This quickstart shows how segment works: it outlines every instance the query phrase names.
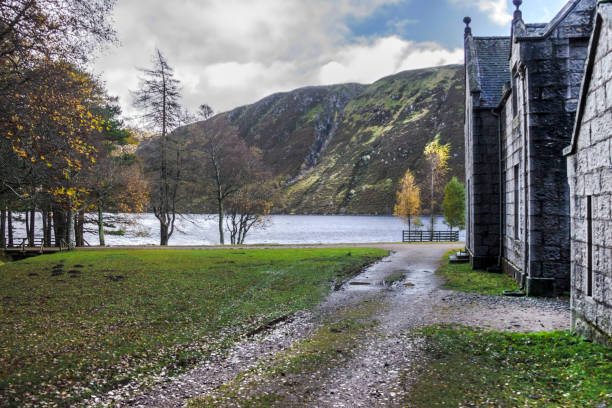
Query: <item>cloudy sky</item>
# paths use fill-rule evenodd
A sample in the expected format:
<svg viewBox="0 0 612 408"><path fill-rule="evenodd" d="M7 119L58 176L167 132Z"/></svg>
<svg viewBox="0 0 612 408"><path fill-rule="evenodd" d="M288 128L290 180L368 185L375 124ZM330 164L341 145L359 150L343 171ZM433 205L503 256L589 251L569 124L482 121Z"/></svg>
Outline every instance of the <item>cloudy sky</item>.
<svg viewBox="0 0 612 408"><path fill-rule="evenodd" d="M111 94L119 96L126 115L134 115L130 90L137 89L140 75L138 68L149 67L155 48L159 48L166 56L182 84L183 103L193 111L202 103L210 104L217 113L255 101L274 92L285 91L304 86L349 82L370 83L380 78L403 70L463 62L463 16L471 15L474 35L508 35L513 6L511 0L118 0L115 12L115 20L121 45L108 50L96 60L95 70L104 79ZM547 22L560 10L566 0L525 0L522 8L526 22Z"/></svg>

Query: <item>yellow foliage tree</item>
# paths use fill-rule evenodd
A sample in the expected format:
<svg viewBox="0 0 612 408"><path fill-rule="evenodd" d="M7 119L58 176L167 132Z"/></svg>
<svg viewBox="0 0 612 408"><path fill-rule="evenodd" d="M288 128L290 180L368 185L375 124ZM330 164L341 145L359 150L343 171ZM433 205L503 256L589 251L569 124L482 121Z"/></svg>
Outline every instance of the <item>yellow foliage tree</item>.
<svg viewBox="0 0 612 408"><path fill-rule="evenodd" d="M450 154L450 143L446 144L440 144L440 134L437 134L433 141L427 144L425 148L424 153L427 163L427 178L429 186L428 187L430 195L430 230L434 231L434 210L436 202L436 197L438 197L444 184L444 178L448 171L448 162Z"/></svg>
<svg viewBox="0 0 612 408"><path fill-rule="evenodd" d="M418 225L420 224L419 217L421 209L420 192L420 188L416 185L413 173L408 169L400 182L400 188L396 194L396 203L394 209L394 215L407 221L409 232L411 223Z"/></svg>

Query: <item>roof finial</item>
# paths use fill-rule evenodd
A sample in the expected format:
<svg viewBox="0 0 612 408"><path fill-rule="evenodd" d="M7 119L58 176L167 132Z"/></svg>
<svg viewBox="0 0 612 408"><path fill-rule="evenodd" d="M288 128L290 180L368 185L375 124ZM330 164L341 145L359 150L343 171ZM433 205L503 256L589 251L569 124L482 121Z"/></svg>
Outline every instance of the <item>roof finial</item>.
<svg viewBox="0 0 612 408"><path fill-rule="evenodd" d="M465 32L465 36L471 35L471 29L469 25L470 24L472 20L471 17L467 16L465 17L464 17L463 21L466 25Z"/></svg>
<svg viewBox="0 0 612 408"><path fill-rule="evenodd" d="M512 0L512 5L513 3L516 7L516 10L514 10L514 21L522 20L523 18L523 13L520 8L523 3L523 0Z"/></svg>
<svg viewBox="0 0 612 408"><path fill-rule="evenodd" d="M522 20L522 13L520 9L521 4L522 6L523 1L521 0L513 0L513 4L515 5L516 9L514 12L514 20Z"/></svg>

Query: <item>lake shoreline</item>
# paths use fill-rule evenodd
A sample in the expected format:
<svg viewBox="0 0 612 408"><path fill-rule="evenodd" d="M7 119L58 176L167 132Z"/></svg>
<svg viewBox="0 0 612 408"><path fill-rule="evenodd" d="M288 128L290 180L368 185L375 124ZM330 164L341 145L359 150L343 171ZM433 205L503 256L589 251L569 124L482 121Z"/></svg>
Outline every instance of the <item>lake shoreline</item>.
<svg viewBox="0 0 612 408"><path fill-rule="evenodd" d="M284 214L266 216L264 228L253 228L246 237L245 245L306 245L343 244L347 245L375 243L396 243L402 241L402 231L408 230L408 226L404 220L390 215L296 215ZM126 214L115 214L107 213L105 217L105 244L110 247L125 246L139 246L146 247L159 245L159 222L152 213ZM219 245L218 219L216 214L182 214L176 218L176 229L169 242L170 246L185 247L206 247ZM85 240L89 246L97 246L98 242L97 225L87 223L85 233ZM439 231L450 231L442 216L436 216L434 230ZM26 237L24 222L14 221L15 237ZM410 226L412 230L429 231L429 216L421 216L421 227ZM226 227L225 233L225 244L229 244L230 233ZM462 230L459 237L460 242L465 240L465 234ZM41 225L39 213L36 225Z"/></svg>

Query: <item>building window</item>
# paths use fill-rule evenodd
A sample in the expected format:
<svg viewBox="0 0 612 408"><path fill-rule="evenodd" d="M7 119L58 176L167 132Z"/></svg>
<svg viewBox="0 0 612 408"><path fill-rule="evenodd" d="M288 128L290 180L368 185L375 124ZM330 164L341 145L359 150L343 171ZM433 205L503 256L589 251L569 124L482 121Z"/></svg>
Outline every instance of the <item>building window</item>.
<svg viewBox="0 0 612 408"><path fill-rule="evenodd" d="M512 109L513 117L516 117L518 114L518 91L519 93L518 86L518 75L514 74L512 78Z"/></svg>
<svg viewBox="0 0 612 408"><path fill-rule="evenodd" d="M592 211L592 197L587 195L587 237L586 241L587 247L587 285L586 292L589 297L593 296L593 255L592 257L593 249L593 244Z"/></svg>
<svg viewBox="0 0 612 408"><path fill-rule="evenodd" d="M515 165L514 168L514 238L518 240L519 238L519 165Z"/></svg>

